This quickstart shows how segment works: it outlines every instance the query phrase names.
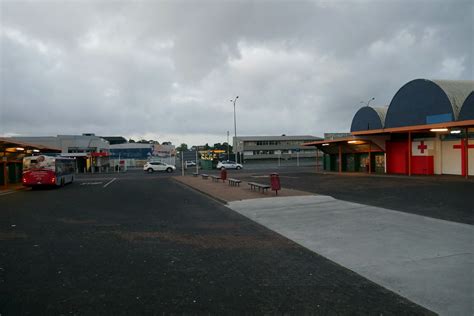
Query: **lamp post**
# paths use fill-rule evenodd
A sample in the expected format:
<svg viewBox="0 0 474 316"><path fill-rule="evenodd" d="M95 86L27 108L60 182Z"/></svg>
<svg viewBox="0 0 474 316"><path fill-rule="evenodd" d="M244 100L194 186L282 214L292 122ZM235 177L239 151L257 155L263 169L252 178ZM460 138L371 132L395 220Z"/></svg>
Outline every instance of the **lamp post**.
<svg viewBox="0 0 474 316"><path fill-rule="evenodd" d="M227 160L230 160L230 156L229 145L229 131L227 131Z"/></svg>
<svg viewBox="0 0 474 316"><path fill-rule="evenodd" d="M232 102L233 102L234 118L234 138L236 142L235 146L236 148L234 149L236 153L236 161L238 164L238 156L237 145L237 141L236 136L237 138L236 123L236 107L235 107L237 99L240 97L238 96L237 96L232 100L229 101Z"/></svg>
<svg viewBox="0 0 474 316"><path fill-rule="evenodd" d="M364 104L368 107L371 101L375 100L375 97L372 97L372 98L367 101L368 102L360 101L360 103Z"/></svg>

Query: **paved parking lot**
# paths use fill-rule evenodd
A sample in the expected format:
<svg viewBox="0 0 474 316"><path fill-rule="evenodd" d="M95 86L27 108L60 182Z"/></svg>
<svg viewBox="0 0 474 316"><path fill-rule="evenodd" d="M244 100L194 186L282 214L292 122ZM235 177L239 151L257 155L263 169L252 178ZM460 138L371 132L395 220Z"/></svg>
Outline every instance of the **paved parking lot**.
<svg viewBox="0 0 474 316"><path fill-rule="evenodd" d="M0 313L7 315L32 314L136 314L169 312L184 313L263 313L290 312L328 314L385 314L431 314L427 310L259 225L212 200L175 182L166 174L144 174L139 171L126 174L90 175L81 177L75 184L53 190L22 191L0 197Z"/></svg>
<svg viewBox="0 0 474 316"><path fill-rule="evenodd" d="M467 180L458 176L434 176L426 177L418 176L414 177L400 176L355 174L317 173L311 168L294 168L290 169L271 169L259 171L251 170L244 170L236 175L237 171L231 171L235 177L246 181L269 182L268 176L270 172L276 171L280 173L282 187L330 196L338 199L396 210L451 221L470 224L474 224L474 203L471 196L474 191L474 179Z"/></svg>

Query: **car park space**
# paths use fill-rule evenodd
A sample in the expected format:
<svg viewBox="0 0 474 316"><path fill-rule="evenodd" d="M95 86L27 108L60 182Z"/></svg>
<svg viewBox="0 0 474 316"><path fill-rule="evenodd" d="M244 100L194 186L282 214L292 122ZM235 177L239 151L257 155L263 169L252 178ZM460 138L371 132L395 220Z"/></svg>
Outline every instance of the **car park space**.
<svg viewBox="0 0 474 316"><path fill-rule="evenodd" d="M198 310L207 313L272 313L279 312L337 314L431 314L427 310L251 221L203 195L178 184L166 173L148 174L140 170L134 173L80 176L74 184L58 190L24 191L0 197L2 208L0 214L1 272L0 305L6 314L34 313L43 314L118 314L123 313L140 314L152 311L156 313L185 313ZM194 179L228 187L227 185L189 176ZM102 185L79 185L86 182L102 182ZM104 190L103 185L114 179Z"/></svg>
<svg viewBox="0 0 474 316"><path fill-rule="evenodd" d="M474 192L474 181L452 176L415 176L375 175L371 176L357 173L345 174L315 172L314 170L304 169L297 171L293 170L279 171L281 181L283 187L310 192L316 194L328 195L341 200L371 205L434 218L463 223L474 224L474 216L472 202L468 197ZM271 170L264 171L249 171L240 174L239 178L245 181L269 182Z"/></svg>

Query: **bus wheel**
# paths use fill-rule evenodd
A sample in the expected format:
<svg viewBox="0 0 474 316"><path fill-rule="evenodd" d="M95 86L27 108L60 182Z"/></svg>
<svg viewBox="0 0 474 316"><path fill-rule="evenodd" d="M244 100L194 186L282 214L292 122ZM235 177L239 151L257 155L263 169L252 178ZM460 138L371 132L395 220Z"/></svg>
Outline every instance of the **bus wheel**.
<svg viewBox="0 0 474 316"><path fill-rule="evenodd" d="M64 178L62 178L61 181L61 187L64 187L65 183Z"/></svg>

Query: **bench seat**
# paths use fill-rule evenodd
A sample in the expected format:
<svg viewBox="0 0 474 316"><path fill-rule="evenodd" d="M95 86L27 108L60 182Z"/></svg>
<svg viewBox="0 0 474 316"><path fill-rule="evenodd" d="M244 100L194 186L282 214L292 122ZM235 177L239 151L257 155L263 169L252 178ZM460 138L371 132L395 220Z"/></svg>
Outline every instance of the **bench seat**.
<svg viewBox="0 0 474 316"><path fill-rule="evenodd" d="M214 182L217 182L222 179L220 178L222 177L211 175L211 177Z"/></svg>
<svg viewBox="0 0 474 316"><path fill-rule="evenodd" d="M266 190L270 189L270 185L257 183L253 182L249 182L248 185L250 186L251 190L253 190L257 189L260 193L261 190L264 194Z"/></svg>
<svg viewBox="0 0 474 316"><path fill-rule="evenodd" d="M232 178L228 178L228 182L230 186L240 186L240 184L242 181L238 179Z"/></svg>

